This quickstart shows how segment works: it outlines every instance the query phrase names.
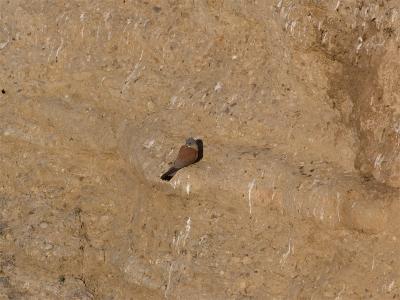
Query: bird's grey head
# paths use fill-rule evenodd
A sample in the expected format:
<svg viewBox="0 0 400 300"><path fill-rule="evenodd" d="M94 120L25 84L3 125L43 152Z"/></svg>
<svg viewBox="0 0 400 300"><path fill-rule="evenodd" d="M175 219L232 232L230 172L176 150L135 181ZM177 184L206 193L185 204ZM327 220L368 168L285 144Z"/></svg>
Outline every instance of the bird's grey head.
<svg viewBox="0 0 400 300"><path fill-rule="evenodd" d="M190 147L194 149L198 150L198 145L195 139L191 137L189 137L186 141L186 146Z"/></svg>

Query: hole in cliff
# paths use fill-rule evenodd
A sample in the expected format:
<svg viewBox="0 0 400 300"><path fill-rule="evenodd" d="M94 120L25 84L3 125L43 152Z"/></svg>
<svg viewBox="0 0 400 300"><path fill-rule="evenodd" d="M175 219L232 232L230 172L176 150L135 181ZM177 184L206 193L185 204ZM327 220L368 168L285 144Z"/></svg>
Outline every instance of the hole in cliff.
<svg viewBox="0 0 400 300"><path fill-rule="evenodd" d="M196 141L198 148L198 160L197 158L196 163L202 159L203 157L203 143L202 139L197 139Z"/></svg>

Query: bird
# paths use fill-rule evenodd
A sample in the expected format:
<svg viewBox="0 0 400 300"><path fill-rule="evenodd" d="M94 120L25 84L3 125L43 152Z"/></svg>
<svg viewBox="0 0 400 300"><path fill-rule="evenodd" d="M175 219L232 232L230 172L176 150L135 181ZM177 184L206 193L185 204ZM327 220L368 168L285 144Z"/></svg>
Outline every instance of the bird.
<svg viewBox="0 0 400 300"><path fill-rule="evenodd" d="M190 137L186 140L185 145L181 146L178 154L176 159L170 169L161 176L161 179L165 181L170 181L177 171L198 161L199 155L199 147L197 142L194 138Z"/></svg>

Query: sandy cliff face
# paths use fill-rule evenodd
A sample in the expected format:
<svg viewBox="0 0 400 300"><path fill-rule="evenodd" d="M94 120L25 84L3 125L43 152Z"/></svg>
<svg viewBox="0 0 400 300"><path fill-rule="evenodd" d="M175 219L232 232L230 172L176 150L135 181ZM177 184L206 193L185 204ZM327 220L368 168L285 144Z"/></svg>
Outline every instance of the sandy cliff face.
<svg viewBox="0 0 400 300"><path fill-rule="evenodd" d="M400 138L398 62L400 7L396 1L60 1L51 4L46 1L0 1L0 168L0 296L7 299L310 299L399 298L399 234ZM200 162L180 171L169 184L158 179L174 159L180 146L189 135L204 141L204 157Z"/></svg>

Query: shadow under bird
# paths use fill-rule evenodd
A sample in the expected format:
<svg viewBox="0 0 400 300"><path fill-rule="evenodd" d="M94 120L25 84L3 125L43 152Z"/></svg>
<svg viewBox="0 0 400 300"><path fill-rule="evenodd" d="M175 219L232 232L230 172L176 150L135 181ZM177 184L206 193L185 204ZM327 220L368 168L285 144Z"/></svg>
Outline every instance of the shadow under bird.
<svg viewBox="0 0 400 300"><path fill-rule="evenodd" d="M174 175L181 169L192 164L198 162L202 157L202 140L196 140L191 137L186 140L186 144L181 147L178 154L176 159L170 169L161 176L161 179L167 181L171 180Z"/></svg>

